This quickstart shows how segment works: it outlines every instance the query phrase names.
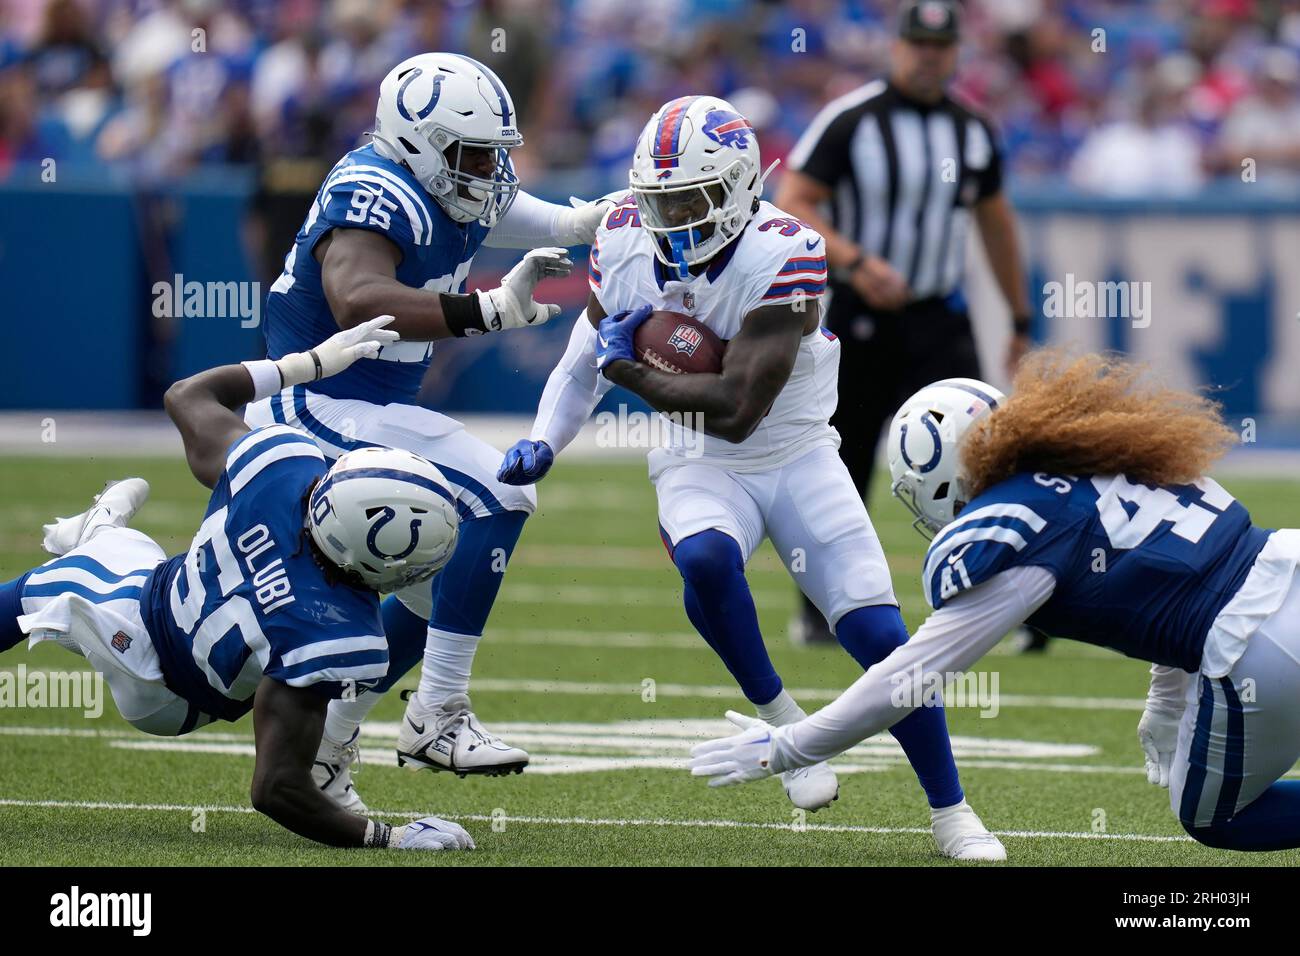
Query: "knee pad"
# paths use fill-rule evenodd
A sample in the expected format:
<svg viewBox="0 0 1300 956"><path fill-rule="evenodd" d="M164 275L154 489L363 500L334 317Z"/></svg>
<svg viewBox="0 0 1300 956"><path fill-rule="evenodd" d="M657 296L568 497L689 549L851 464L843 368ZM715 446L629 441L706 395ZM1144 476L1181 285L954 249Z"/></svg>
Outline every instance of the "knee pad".
<svg viewBox="0 0 1300 956"><path fill-rule="evenodd" d="M718 530L707 530L683 539L673 550L673 560L684 580L698 589L717 588L735 575L743 576L744 564L739 544L732 537Z"/></svg>

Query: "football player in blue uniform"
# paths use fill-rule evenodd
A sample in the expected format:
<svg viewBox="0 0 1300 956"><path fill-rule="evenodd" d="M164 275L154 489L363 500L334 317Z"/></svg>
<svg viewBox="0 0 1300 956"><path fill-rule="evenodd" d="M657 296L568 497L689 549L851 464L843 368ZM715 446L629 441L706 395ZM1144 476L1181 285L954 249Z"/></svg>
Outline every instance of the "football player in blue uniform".
<svg viewBox="0 0 1300 956"><path fill-rule="evenodd" d="M0 587L0 651L30 635L31 645L49 639L82 656L103 676L124 719L146 733L177 737L218 719L233 721L253 710L256 752L251 799L257 809L296 833L329 845L468 850L474 843L460 826L431 817L398 828L345 811L311 777L330 699L354 696L385 677L390 660L376 592L429 581L455 550L458 522L451 491L437 469L411 452L367 448L342 456L330 468L309 436L283 424L250 430L234 410L258 397L343 371L396 339L385 316L336 334L309 352L209 370L175 384L166 394L166 407L181 433L191 471L213 494L189 551L168 559L154 541L126 525L148 496L148 484L138 477L109 485L88 512L47 525L44 547L58 557Z"/></svg>
<svg viewBox="0 0 1300 956"><path fill-rule="evenodd" d="M1190 836L1209 846L1242 850L1300 848L1300 781L1280 780L1300 755L1300 531L1257 529L1245 508L1205 472L1237 438L1211 401L1155 384L1138 368L1098 354L1071 358L1046 351L1023 364L1009 400L985 383L963 379L941 381L914 394L893 419L888 445L894 491L933 540L924 562L923 585L933 612L912 638L825 708L797 724L772 729L743 717L744 733L695 747L691 770L715 785L737 783L827 759L906 716L922 683L968 669L1017 624L1105 647L1152 663L1149 697L1137 730L1150 783L1169 788L1172 809Z"/></svg>
<svg viewBox="0 0 1300 956"><path fill-rule="evenodd" d="M471 665L511 553L537 500L532 488L505 485L495 478L500 455L453 419L416 405L416 396L432 356L433 340L523 328L545 323L560 309L533 301L534 290L543 277L568 275L572 265L562 248L536 248L522 259L494 290L466 293L465 284L474 255L482 245L522 248L589 244L603 211L599 203L577 208L552 205L521 192L508 154L522 142L511 97L493 71L466 56L434 52L413 57L393 68L380 87L373 141L342 156L321 186L267 301L266 337L270 358L309 348L377 314L391 314L402 341L383 346L378 357L331 378L287 389L247 409L249 424L287 423L310 433L329 460L364 446L411 449L436 464L451 484L462 521L460 548L438 579L403 589L384 603L383 616L391 654L390 674L373 693L331 705L318 762L318 780L346 807L364 812L349 774L359 725L381 694L423 659L419 689L410 698L398 743L398 761L411 767L496 775L522 770L529 756L487 731L470 709L467 693Z"/></svg>

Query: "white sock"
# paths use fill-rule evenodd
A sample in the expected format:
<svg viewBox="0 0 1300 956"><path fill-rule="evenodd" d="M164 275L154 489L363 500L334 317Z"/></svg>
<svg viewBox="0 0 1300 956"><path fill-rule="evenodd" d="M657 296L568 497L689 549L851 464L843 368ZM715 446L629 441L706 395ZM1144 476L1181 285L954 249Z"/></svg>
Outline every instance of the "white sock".
<svg viewBox="0 0 1300 956"><path fill-rule="evenodd" d="M774 726L781 726L796 722L804 718L806 714L788 692L783 689L773 700L766 704L756 705L757 713L759 718Z"/></svg>
<svg viewBox="0 0 1300 956"><path fill-rule="evenodd" d="M324 741L339 744L347 743L378 702L385 695L371 691L357 695L354 699L334 699L328 704L323 736Z"/></svg>
<svg viewBox="0 0 1300 956"><path fill-rule="evenodd" d="M427 632L425 653L417 695L421 704L427 708L437 708L451 695L468 693L470 674L474 657L481 635L468 635L437 629L430 626Z"/></svg>

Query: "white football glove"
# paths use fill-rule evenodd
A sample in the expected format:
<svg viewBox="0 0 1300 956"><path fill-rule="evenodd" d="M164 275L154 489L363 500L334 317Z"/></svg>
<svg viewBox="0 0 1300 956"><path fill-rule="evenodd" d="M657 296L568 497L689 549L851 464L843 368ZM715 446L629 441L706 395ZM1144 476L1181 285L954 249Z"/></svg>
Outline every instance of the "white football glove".
<svg viewBox="0 0 1300 956"><path fill-rule="evenodd" d="M1138 739L1145 756L1145 765L1148 783L1168 789L1171 765L1177 748L1180 716L1154 711L1149 706L1143 713L1138 726Z"/></svg>
<svg viewBox="0 0 1300 956"><path fill-rule="evenodd" d="M533 300L534 290L543 279L568 276L574 265L563 248L540 248L528 252L503 278L501 286L486 292L477 291L484 324L487 330L493 332L543 324L560 313L560 306L551 304L539 304Z"/></svg>
<svg viewBox="0 0 1300 956"><path fill-rule="evenodd" d="M732 711L726 711L726 718L743 732L728 737L715 739L693 746L689 764L692 776L708 776L710 787L733 785L761 779L772 775L773 733L776 729L762 720Z"/></svg>
<svg viewBox="0 0 1300 956"><path fill-rule="evenodd" d="M475 850L475 843L467 831L456 823L429 816L395 829L389 846L395 849L406 850Z"/></svg>
<svg viewBox="0 0 1300 956"><path fill-rule="evenodd" d="M383 315L335 334L311 350L287 354L275 362L281 373L282 387L304 384L337 374L362 358L375 358L383 346L399 339L398 332L383 327L395 320L393 315Z"/></svg>

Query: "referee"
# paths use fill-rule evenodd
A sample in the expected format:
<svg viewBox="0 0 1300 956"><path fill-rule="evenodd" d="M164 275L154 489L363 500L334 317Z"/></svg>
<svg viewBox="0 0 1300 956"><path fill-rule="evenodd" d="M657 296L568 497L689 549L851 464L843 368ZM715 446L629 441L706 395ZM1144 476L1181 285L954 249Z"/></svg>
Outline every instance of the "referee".
<svg viewBox="0 0 1300 956"><path fill-rule="evenodd" d="M1003 192L1001 158L990 121L950 98L946 90L956 70L960 24L959 8L948 0L919 0L903 4L888 79L874 81L831 102L820 112L792 150L774 204L819 229L826 241L832 295L824 323L842 343L838 410L831 422L843 437L840 453L864 496L868 496L878 435L905 398L928 383L948 377L981 377L974 337L962 290L967 233L973 218L998 283L1011 308L1014 325L1007 367L1011 370L1029 346L1030 306L1019 256L1012 209ZM793 634L798 643L834 641L820 613L807 601Z"/></svg>

